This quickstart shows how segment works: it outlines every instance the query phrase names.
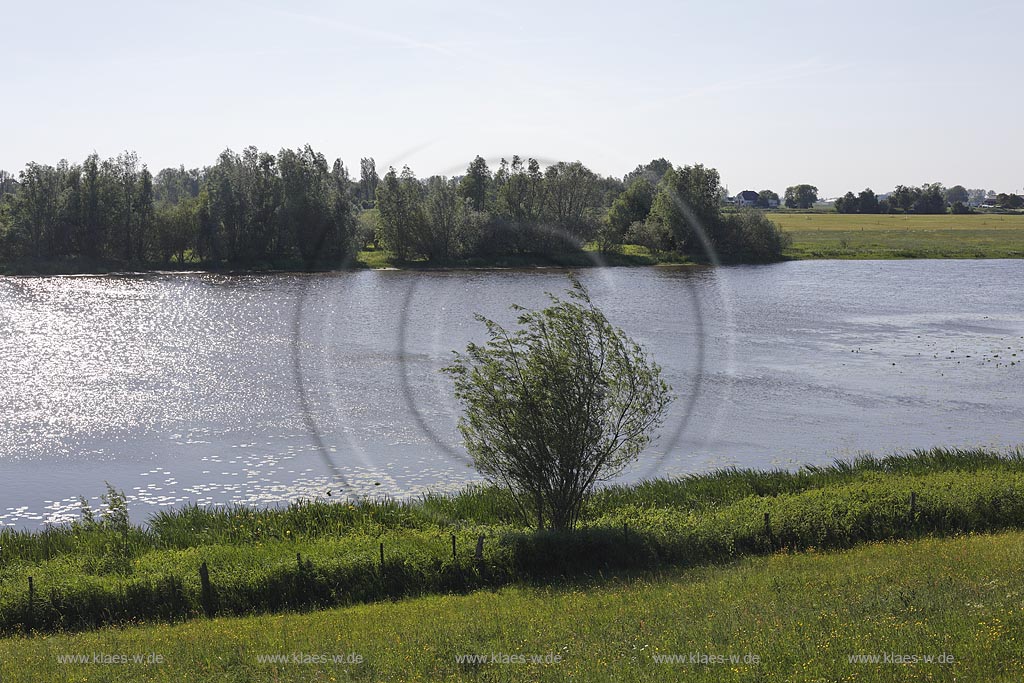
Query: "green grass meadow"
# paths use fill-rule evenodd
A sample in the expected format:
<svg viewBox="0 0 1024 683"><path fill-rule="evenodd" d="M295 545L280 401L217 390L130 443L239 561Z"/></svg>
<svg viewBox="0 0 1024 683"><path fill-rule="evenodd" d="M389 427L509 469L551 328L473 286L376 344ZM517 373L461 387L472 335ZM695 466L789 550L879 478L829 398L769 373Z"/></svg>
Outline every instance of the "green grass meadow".
<svg viewBox="0 0 1024 683"><path fill-rule="evenodd" d="M154 516L146 526L115 526L100 518L35 532L0 531L0 635L87 630L110 625L190 620L206 615L239 616L342 606L527 583L573 580L610 574L719 564L784 550L841 549L868 542L1024 528L1024 452L936 450L785 471L725 470L713 473L604 489L588 501L580 529L571 534L529 530L504 492L477 486L455 496L427 496L417 500L309 501L275 509L186 508ZM205 562L210 580L205 588L199 574Z"/></svg>
<svg viewBox="0 0 1024 683"><path fill-rule="evenodd" d="M1024 533L1012 532L872 544L837 552L808 551L734 560L723 566L612 576L601 582L567 582L542 586L526 585L313 612L102 629L89 633L9 638L0 641L0 678L4 683L84 681L642 681L1021 681L1024 671ZM121 655L163 658L160 664L60 663L67 655L85 657ZM485 663L459 663L459 655L485 655ZM850 656L878 656L878 663L851 663ZM312 661L312 657L340 657L339 663ZM267 655L289 658L283 662L258 661ZM681 654L683 662L660 659Z"/></svg>
<svg viewBox="0 0 1024 683"><path fill-rule="evenodd" d="M838 258L845 259L937 258L1024 258L1024 214L923 215L808 213L772 212L768 216L793 237L793 242L785 254L791 258L802 259Z"/></svg>

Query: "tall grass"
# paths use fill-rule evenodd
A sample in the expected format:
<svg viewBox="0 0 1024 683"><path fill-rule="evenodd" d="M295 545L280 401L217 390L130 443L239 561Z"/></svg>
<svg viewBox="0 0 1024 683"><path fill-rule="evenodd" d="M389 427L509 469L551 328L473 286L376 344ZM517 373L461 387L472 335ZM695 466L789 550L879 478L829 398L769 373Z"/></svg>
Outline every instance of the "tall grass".
<svg viewBox="0 0 1024 683"><path fill-rule="evenodd" d="M981 449L935 448L894 454L879 458L867 455L850 460L837 460L826 466L806 465L796 470L763 470L728 468L707 473L690 475L675 479L655 479L632 485L609 486L596 492L587 505L588 517L592 519L611 511L630 505L700 509L726 505L750 496L764 497L816 489L859 480L872 473L920 474L951 471L970 472L993 468L1024 472L1024 449L1018 448L1005 451L993 451Z"/></svg>
<svg viewBox="0 0 1024 683"><path fill-rule="evenodd" d="M764 472L730 469L707 474L601 489L588 502L581 529L572 535L531 531L518 521L512 500L502 491L476 485L455 496L428 495L412 501L380 500L299 503L279 509L189 507L156 515L142 528L84 521L38 532L0 532L0 631L78 629L125 621L187 618L207 612L238 614L326 606L613 570L692 565L787 549L848 547L866 541L1024 527L1024 452L937 449L876 459L865 457L828 466ZM205 604L198 569L205 562L209 566L214 604ZM475 552L483 536L482 558Z"/></svg>
<svg viewBox="0 0 1024 683"><path fill-rule="evenodd" d="M277 540L311 539L357 533L380 533L395 529L459 529L480 526L525 526L510 495L498 488L472 484L455 495L427 494L406 501L386 498L334 501L320 500L296 502L285 507L200 507L192 505L157 513L144 525L129 528L127 543L129 555L134 556L153 550L180 549L215 544L244 544ZM912 474L955 471L970 472L994 468L1009 471L1024 471L1024 449L1001 451L935 448L880 457L863 456L852 460L838 460L827 466L804 466L796 470L759 470L730 468L672 479L656 479L629 485L614 485L597 490L588 501L582 518L585 523L627 506L662 507L696 510L727 505L750 496L774 496L855 481L873 472ZM36 531L0 529L0 567L14 560L42 561L63 554L107 554L110 547L125 541L111 528L77 522Z"/></svg>

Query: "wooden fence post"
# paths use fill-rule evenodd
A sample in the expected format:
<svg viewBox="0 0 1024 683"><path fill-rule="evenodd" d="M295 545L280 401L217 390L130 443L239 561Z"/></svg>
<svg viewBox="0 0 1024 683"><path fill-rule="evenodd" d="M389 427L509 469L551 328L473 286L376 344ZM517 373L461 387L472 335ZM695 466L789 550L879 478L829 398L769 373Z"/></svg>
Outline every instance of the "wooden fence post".
<svg viewBox="0 0 1024 683"><path fill-rule="evenodd" d="M204 613L208 618L212 618L215 613L214 596L212 587L210 582L207 562L203 561L199 569L199 573L201 584L201 601Z"/></svg>
<svg viewBox="0 0 1024 683"><path fill-rule="evenodd" d="M452 554L453 564L457 564L456 541L456 536L453 532L451 535L451 540Z"/></svg>
<svg viewBox="0 0 1024 683"><path fill-rule="evenodd" d="M301 553L297 551L296 555L297 571L295 575L295 602L296 606L301 604L303 596L306 592L306 573L302 558Z"/></svg>
<svg viewBox="0 0 1024 683"><path fill-rule="evenodd" d="M29 591L27 627L31 629L34 622L34 598L35 594L33 577L29 575L28 580Z"/></svg>
<svg viewBox="0 0 1024 683"><path fill-rule="evenodd" d="M485 538L482 534L478 536L475 551L475 561L478 570L482 575L485 569L484 560L484 544Z"/></svg>
<svg viewBox="0 0 1024 683"><path fill-rule="evenodd" d="M915 537L919 535L919 527L917 521L917 499L916 492L912 491L910 497L909 513L910 517L910 523L915 533Z"/></svg>

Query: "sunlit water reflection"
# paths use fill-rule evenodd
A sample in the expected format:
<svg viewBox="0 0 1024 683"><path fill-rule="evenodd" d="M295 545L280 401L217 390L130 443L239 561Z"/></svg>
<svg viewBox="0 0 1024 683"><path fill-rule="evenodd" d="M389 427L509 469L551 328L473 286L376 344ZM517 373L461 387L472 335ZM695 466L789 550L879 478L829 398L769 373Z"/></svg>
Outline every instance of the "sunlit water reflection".
<svg viewBox="0 0 1024 683"><path fill-rule="evenodd" d="M229 276L204 274L0 279L0 524L27 526L65 519L77 509L77 496L98 497L106 480L129 493L133 515L140 520L160 508L188 502L266 504L331 495L412 495L427 490L455 489L474 479L454 430L458 412L449 379L439 372L455 349L483 338L474 311L510 323L508 304L536 305L566 285L563 273L544 271L358 272L324 275ZM789 467L857 454L942 445L1009 447L1024 442L1024 267L1008 261L799 262L760 267L586 270L581 276L612 321L647 346L680 396L660 439L627 478L685 473L723 466Z"/></svg>

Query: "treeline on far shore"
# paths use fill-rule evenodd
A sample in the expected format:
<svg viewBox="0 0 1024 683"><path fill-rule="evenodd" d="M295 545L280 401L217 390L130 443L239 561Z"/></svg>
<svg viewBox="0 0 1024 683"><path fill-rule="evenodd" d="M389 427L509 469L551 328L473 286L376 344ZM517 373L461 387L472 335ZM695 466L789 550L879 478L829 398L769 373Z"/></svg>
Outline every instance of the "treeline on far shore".
<svg viewBox="0 0 1024 683"><path fill-rule="evenodd" d="M856 214L902 213L907 214L970 214L983 207L990 210L1014 211L1024 207L1024 197L1013 193L997 193L980 189L969 190L959 184L946 188L940 182L919 186L898 185L892 192L879 198L869 187L856 194L851 191L835 199L834 206L837 213Z"/></svg>
<svg viewBox="0 0 1024 683"><path fill-rule="evenodd" d="M968 189L961 185L948 187L936 182L918 186L898 184L890 193L876 194L870 187L858 192L848 191L842 196L827 200L819 199L818 188L810 184L798 184L786 188L784 198L780 200L778 194L771 190L752 191L746 190L723 200L728 204L766 209L780 209L783 205L787 210L842 213L847 214L911 214L930 215L951 214L960 215L980 212L1012 213L1024 209L1024 196L1013 193L1003 193L982 189Z"/></svg>
<svg viewBox="0 0 1024 683"><path fill-rule="evenodd" d="M640 244L656 254L699 261L764 262L780 259L787 242L779 228L757 210L723 211L719 172L703 165L677 166L661 158L639 166L623 178L600 176L578 161L555 163L543 168L537 160L515 156L492 167L478 155L459 177L417 177L409 168L389 169L381 177L372 158L361 159L357 178L339 159L332 163L308 145L271 154L249 146L240 153L224 150L213 165L200 169L166 168L153 175L135 153L127 152L106 160L93 153L81 163L29 164L16 176L0 171L0 263L42 263L75 262L144 268L192 265L241 267L332 268L353 261L357 252L370 246L387 251L399 262L457 263L461 261L496 262L508 256L541 257L578 252L587 247L614 254L626 244Z"/></svg>

